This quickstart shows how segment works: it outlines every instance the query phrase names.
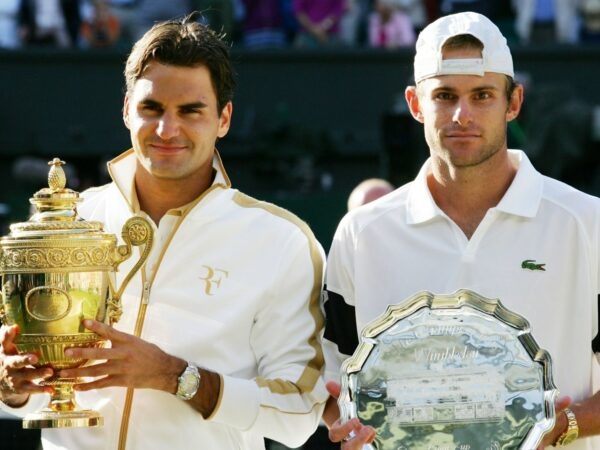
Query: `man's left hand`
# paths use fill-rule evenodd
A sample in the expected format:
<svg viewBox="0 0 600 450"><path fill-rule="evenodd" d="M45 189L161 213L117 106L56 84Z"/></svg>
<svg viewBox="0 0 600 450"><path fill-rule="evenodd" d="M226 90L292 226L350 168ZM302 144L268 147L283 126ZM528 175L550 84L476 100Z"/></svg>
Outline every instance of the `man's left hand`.
<svg viewBox="0 0 600 450"><path fill-rule="evenodd" d="M84 391L115 386L125 387L154 389L174 393L177 387L177 378L187 365L185 361L165 353L157 346L132 335L121 332L103 323L93 320L83 320L83 326L110 342L110 347L100 348L89 348L73 347L65 350L65 357L93 361L93 364L83 367L61 370L59 376L65 378L78 378L91 377L95 380L74 385L76 390Z"/></svg>

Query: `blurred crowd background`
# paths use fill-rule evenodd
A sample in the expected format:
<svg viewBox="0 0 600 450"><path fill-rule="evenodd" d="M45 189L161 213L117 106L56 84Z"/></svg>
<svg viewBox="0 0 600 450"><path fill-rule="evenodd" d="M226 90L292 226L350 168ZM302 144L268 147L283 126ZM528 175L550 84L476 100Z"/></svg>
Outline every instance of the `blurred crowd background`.
<svg viewBox="0 0 600 450"><path fill-rule="evenodd" d="M0 5L0 47L15 49L32 46L51 46L82 49L114 47L126 49L156 21L184 15L194 11L200 11L202 21L225 34L233 44L249 49L333 46L358 46L391 48L413 46L416 35L424 26L441 15L468 10L484 13L498 24L508 38L522 44L533 45L537 43L600 43L600 1L596 0L167 0L1 0Z"/></svg>

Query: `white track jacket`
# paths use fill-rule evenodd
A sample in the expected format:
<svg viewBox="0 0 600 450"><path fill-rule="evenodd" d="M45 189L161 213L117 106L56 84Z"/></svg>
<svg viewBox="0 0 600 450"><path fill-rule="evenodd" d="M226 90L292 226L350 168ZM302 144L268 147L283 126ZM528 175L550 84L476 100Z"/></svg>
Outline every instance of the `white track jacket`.
<svg viewBox="0 0 600 450"><path fill-rule="evenodd" d="M104 427L42 430L44 449L97 450L132 449L147 450L180 449L241 450L264 449L264 436L294 447L301 445L317 427L327 395L322 379L323 357L320 341L324 318L319 304L324 268L324 252L307 225L286 210L251 198L232 188L217 153L213 163L216 174L212 187L189 206L167 212L155 230L155 245L148 261L126 288L122 299L124 312L115 328L154 343L167 352L222 374L222 393L214 414L206 420L185 402L166 392L140 389L135 391L129 406L125 388L111 388L76 394L79 405L99 410L104 417ZM139 212L133 182L136 158L131 149L108 164L113 183L86 191L78 212L84 219L104 222L106 232L120 236L124 221ZM136 247L133 256L119 266L117 286L135 263L140 252ZM21 415L46 403L46 396L34 396L26 407L12 411Z"/></svg>

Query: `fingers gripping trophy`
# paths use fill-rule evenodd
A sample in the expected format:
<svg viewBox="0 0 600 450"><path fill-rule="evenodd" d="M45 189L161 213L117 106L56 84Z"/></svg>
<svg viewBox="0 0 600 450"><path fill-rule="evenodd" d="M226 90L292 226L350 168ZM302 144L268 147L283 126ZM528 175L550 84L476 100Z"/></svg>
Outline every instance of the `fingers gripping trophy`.
<svg viewBox="0 0 600 450"><path fill-rule="evenodd" d="M83 366L90 361L64 357L64 350L70 347L102 347L105 343L101 337L82 326L82 319L95 319L113 325L121 316L121 297L123 290L148 257L153 239L153 230L148 221L140 217L130 218L122 228L123 245L117 245L117 236L103 232L103 223L82 220L77 214L76 205L81 199L78 193L66 187L66 177L61 159L55 158L49 163L48 187L37 192L30 200L36 211L28 221L11 225L10 234L0 239L0 276L3 300L0 306L0 319L4 325L18 325L20 331L15 341L19 352L37 354L39 359L36 367L52 367L56 373L63 369ZM28 415L23 419L23 428L50 428L100 426L104 422L97 411L80 409L76 404L73 386L78 380L61 378L56 375L40 383L53 386L54 393L44 409ZM114 276L120 264L132 255L134 246L140 248L140 257L117 289L114 282Z"/></svg>

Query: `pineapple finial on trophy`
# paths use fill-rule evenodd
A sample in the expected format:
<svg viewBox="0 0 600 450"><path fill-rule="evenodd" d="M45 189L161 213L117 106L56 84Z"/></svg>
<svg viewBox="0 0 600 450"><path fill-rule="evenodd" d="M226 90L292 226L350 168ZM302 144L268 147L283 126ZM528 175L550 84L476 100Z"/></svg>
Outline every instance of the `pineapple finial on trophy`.
<svg viewBox="0 0 600 450"><path fill-rule="evenodd" d="M47 178L48 186L37 191L29 201L35 208L35 212L29 222L67 221L78 222L77 218L76 205L80 200L79 193L71 189L66 188L67 180L66 174L62 166L67 164L57 156L47 163L50 167Z"/></svg>
<svg viewBox="0 0 600 450"><path fill-rule="evenodd" d="M48 183L49 187L53 192L61 190L65 188L66 184L66 175L64 169L61 167L66 163L59 158L55 157L53 160L48 162L51 167L48 174Z"/></svg>

